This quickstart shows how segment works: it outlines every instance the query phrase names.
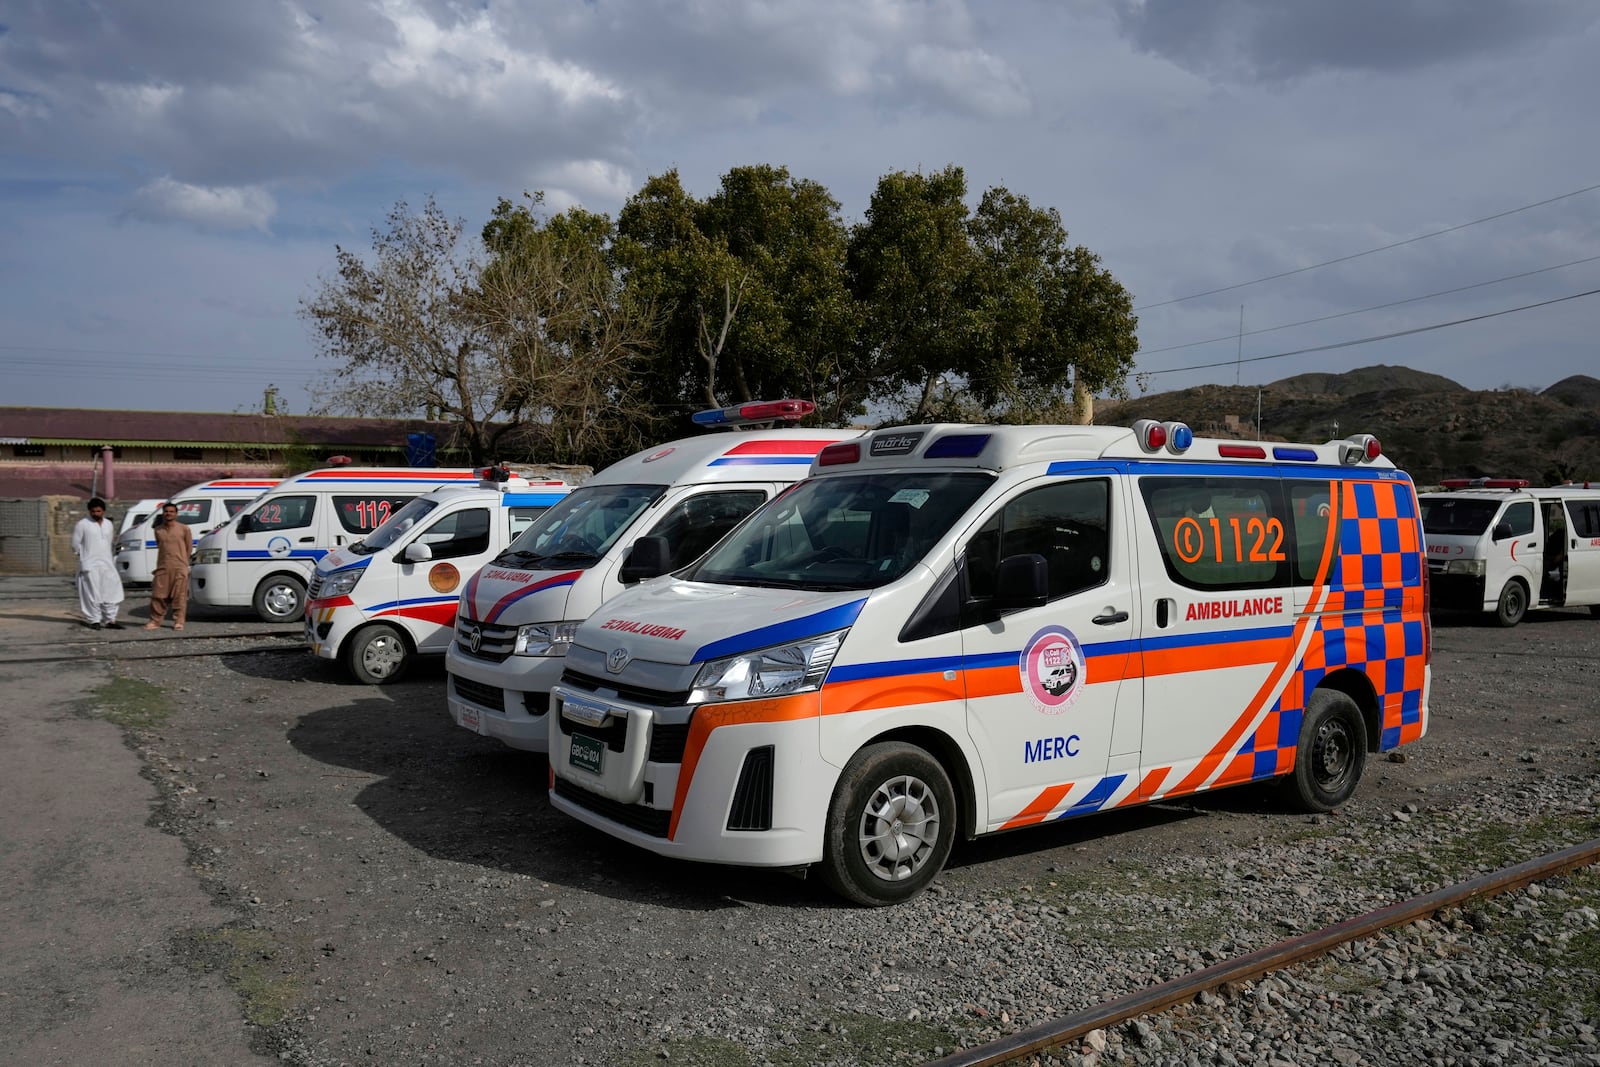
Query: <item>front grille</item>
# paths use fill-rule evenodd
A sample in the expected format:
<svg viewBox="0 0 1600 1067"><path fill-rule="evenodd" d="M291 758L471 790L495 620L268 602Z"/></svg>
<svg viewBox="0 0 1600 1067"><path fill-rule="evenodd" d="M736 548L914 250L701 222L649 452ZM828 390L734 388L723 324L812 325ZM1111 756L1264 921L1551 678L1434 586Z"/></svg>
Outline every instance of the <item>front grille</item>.
<svg viewBox="0 0 1600 1067"><path fill-rule="evenodd" d="M455 643L458 650L464 655L487 662L502 662L513 653L518 627L474 622L458 617L456 624ZM481 636L476 651L472 646L470 628L475 628L480 632Z"/></svg>
<svg viewBox="0 0 1600 1067"><path fill-rule="evenodd" d="M308 599L318 599L321 594L321 590L323 583L323 578L321 574L314 574L310 582L308 589Z"/></svg>
<svg viewBox="0 0 1600 1067"><path fill-rule="evenodd" d="M666 838L671 818L670 811L623 803L584 790L557 776L554 781L554 794L608 820L657 838Z"/></svg>
<svg viewBox="0 0 1600 1067"><path fill-rule="evenodd" d="M459 675L452 675L451 679L457 696L462 699L497 712L504 711L504 690L498 687L481 683Z"/></svg>
<svg viewBox="0 0 1600 1067"><path fill-rule="evenodd" d="M768 745L750 750L746 755L735 790L726 826L727 830L766 831L772 828L773 787L774 783L774 746Z"/></svg>
<svg viewBox="0 0 1600 1067"><path fill-rule="evenodd" d="M665 691L624 684L614 679L604 679L584 674L569 667L563 671L562 682L576 688L591 692L606 690L614 691L619 698L650 707L680 707L688 703L690 691Z"/></svg>

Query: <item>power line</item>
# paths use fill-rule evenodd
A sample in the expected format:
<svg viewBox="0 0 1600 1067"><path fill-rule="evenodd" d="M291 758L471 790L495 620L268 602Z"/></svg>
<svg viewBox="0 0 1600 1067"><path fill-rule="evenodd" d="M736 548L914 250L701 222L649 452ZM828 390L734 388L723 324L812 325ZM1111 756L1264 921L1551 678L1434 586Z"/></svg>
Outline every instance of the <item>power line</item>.
<svg viewBox="0 0 1600 1067"><path fill-rule="evenodd" d="M1283 278L1411 244L1546 205L1600 188L1600 182L1577 190L1436 231L1306 266L1246 281L1134 307L1134 312L1166 306L1206 296L1224 293L1264 282Z"/></svg>
<svg viewBox="0 0 1600 1067"><path fill-rule="evenodd" d="M1484 287L1512 280L1516 280L1576 265L1580 265L1600 260L1600 256L1592 256L1566 263L1511 275L1495 279L1358 309L1245 332L1241 336L1253 336L1404 305ZM1139 354L1155 354L1236 339L1240 334L1236 332L1208 339L1150 349L1141 349Z"/></svg>
<svg viewBox="0 0 1600 1067"><path fill-rule="evenodd" d="M1228 360L1156 370L1136 372L1147 376L1221 367L1233 366L1238 362L1258 362L1305 354L1328 351L1412 335L1493 318L1505 315L1552 305L1576 299L1600 294L1600 288L1539 302L1430 325L1323 345L1309 347L1239 360Z"/></svg>

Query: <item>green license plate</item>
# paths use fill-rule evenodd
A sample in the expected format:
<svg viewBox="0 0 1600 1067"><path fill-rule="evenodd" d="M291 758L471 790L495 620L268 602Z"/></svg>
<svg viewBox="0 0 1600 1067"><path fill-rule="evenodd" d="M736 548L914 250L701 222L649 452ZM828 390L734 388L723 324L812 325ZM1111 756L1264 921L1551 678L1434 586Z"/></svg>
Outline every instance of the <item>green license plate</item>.
<svg viewBox="0 0 1600 1067"><path fill-rule="evenodd" d="M569 762L572 766L598 775L601 771L606 746L603 741L586 735L575 733L571 737L569 756Z"/></svg>

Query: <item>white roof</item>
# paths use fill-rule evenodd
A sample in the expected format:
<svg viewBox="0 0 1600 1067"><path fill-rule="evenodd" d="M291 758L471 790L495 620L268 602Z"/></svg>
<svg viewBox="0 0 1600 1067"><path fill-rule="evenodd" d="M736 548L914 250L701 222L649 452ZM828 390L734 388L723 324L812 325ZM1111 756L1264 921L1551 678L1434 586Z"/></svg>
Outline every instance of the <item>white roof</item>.
<svg viewBox="0 0 1600 1067"><path fill-rule="evenodd" d="M860 430L782 428L778 429L712 432L649 448L611 464L589 479L584 485L698 483L724 481L797 481L807 475L814 456L827 444L860 436Z"/></svg>

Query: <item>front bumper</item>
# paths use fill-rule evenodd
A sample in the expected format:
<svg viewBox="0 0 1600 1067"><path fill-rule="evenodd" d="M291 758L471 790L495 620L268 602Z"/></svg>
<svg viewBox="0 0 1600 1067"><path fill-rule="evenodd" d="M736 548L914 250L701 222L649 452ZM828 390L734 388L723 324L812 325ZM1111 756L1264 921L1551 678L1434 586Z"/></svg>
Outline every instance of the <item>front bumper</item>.
<svg viewBox="0 0 1600 1067"><path fill-rule="evenodd" d="M492 737L517 750L542 753L548 750L547 712L551 688L560 678L566 658L511 656L497 663L463 653L453 640L446 654L448 710L457 725L486 737Z"/></svg>

